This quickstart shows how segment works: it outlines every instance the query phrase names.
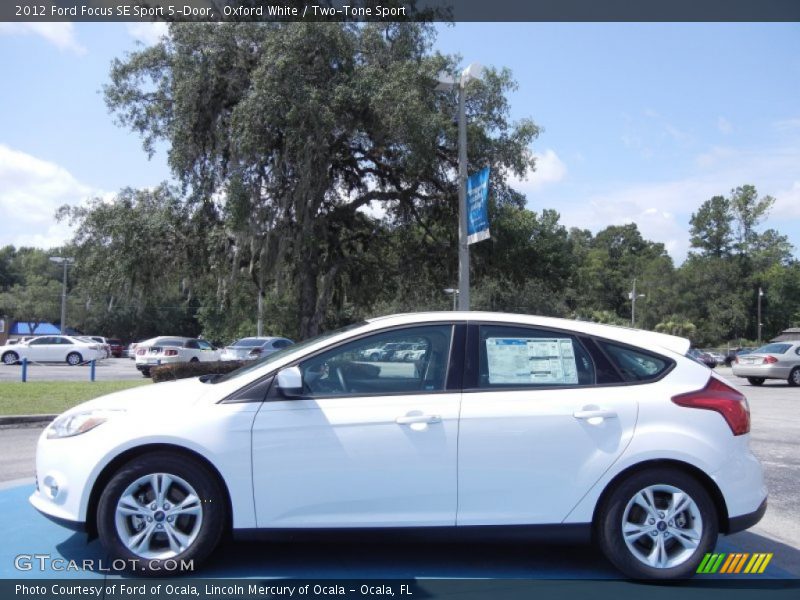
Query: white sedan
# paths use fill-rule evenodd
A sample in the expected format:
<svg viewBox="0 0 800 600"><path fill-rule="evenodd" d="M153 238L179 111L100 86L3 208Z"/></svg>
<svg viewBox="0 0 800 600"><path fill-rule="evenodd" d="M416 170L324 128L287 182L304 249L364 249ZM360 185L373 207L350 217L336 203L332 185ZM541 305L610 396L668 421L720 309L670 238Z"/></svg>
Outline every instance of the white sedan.
<svg viewBox="0 0 800 600"><path fill-rule="evenodd" d="M94 360L105 358L105 352L102 346L96 342L65 335L36 337L10 346L0 346L0 360L7 365L15 364L25 359L31 362L64 362L74 366Z"/></svg>
<svg viewBox="0 0 800 600"><path fill-rule="evenodd" d="M138 344L135 353L135 366L147 378L150 374L150 370L156 366L177 363L219 361L219 352L209 342L200 339L174 336L160 336Z"/></svg>
<svg viewBox="0 0 800 600"><path fill-rule="evenodd" d="M758 522L767 507L761 465L749 449L750 417L746 398L707 368L686 357L689 340L656 333L561 319L492 313L449 312L410 314L378 318L291 346L229 374L159 384L120 392L82 404L61 415L43 432L37 447L36 490L29 500L43 515L98 536L113 558L139 573L160 573L166 564L200 564L229 530L234 536L338 528L450 531L455 536L484 532L535 535L594 537L609 560L628 576L663 579L690 577L721 534L735 533ZM417 343L425 352L421 361L376 363L365 359L365 351L388 343Z"/></svg>

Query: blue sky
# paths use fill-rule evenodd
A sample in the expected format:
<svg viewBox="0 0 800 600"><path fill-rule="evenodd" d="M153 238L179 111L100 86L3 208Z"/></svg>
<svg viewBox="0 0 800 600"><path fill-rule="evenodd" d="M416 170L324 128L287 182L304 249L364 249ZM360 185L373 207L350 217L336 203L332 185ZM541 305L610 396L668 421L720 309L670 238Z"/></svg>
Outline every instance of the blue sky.
<svg viewBox="0 0 800 600"><path fill-rule="evenodd" d="M664 243L678 263L687 254L689 216L708 198L749 182L778 201L766 225L787 234L800 254L800 24L630 24L464 23L440 27L437 49L462 55L464 61L511 69L520 87L510 96L513 118L531 117L545 130L531 148L538 158L538 170L517 186L527 193L530 209L554 208L561 213L563 224L598 230L610 224L636 222L647 238ZM110 197L123 186L149 187L169 177L163 152L148 160L136 135L114 125L100 95L112 59L153 40L160 30L148 24L100 23L55 23L30 25L0 24L0 63L4 79L0 103L0 244L58 246L70 232L51 217L61 203L77 204L94 195Z"/></svg>

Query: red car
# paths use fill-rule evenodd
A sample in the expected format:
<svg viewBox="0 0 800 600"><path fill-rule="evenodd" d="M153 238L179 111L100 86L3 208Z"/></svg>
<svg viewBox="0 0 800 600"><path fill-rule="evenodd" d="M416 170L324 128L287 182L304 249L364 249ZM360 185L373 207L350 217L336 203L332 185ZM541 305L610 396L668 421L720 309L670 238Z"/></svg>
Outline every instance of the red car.
<svg viewBox="0 0 800 600"><path fill-rule="evenodd" d="M110 347L110 351L112 356L118 358L122 357L124 346L122 340L118 339L114 339L108 338L107 342Z"/></svg>

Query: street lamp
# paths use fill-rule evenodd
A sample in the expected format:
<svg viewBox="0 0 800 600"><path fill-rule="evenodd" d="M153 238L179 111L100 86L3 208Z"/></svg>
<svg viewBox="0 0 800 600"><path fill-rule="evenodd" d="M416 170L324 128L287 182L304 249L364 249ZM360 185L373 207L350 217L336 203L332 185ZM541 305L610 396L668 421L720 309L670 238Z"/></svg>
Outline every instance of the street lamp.
<svg viewBox="0 0 800 600"><path fill-rule="evenodd" d="M436 89L440 91L458 90L458 158L459 210L459 234L458 238L459 250L459 273L458 306L460 310L469 310L470 304L469 255L467 225L466 192L467 174L467 140L465 106L465 89L469 81L482 78L484 69L479 63L472 63L463 70L459 80L445 73L440 73L437 79L438 83Z"/></svg>
<svg viewBox="0 0 800 600"><path fill-rule="evenodd" d="M757 311L757 337L758 345L761 346L762 332L762 298L764 295L763 289L760 286L758 290Z"/></svg>
<svg viewBox="0 0 800 600"><path fill-rule="evenodd" d="M67 285L67 266L75 263L74 259L54 256L49 258L50 261L57 264L63 264L63 280L62 293L61 316L61 321L60 325L61 329L61 334L64 335L66 328L65 321L66 323L66 307Z"/></svg>
<svg viewBox="0 0 800 600"><path fill-rule="evenodd" d="M636 280L634 277L632 290L628 293L628 297L631 302L631 326L635 328L635 305L637 299L645 297L645 294L636 294Z"/></svg>
<svg viewBox="0 0 800 600"><path fill-rule="evenodd" d="M443 290L446 294L451 294L453 297L453 311L457 311L457 301L459 294L459 290L455 288L447 288Z"/></svg>

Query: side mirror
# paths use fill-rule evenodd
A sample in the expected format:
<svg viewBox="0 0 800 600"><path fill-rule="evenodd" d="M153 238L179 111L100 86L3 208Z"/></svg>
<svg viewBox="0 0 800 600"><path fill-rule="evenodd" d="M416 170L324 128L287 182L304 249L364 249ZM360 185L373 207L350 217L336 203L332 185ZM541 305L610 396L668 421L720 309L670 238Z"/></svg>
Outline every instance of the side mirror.
<svg viewBox="0 0 800 600"><path fill-rule="evenodd" d="M298 398L303 397L303 387L302 372L298 366L292 366L284 369L278 372L276 380L277 387L285 398Z"/></svg>

